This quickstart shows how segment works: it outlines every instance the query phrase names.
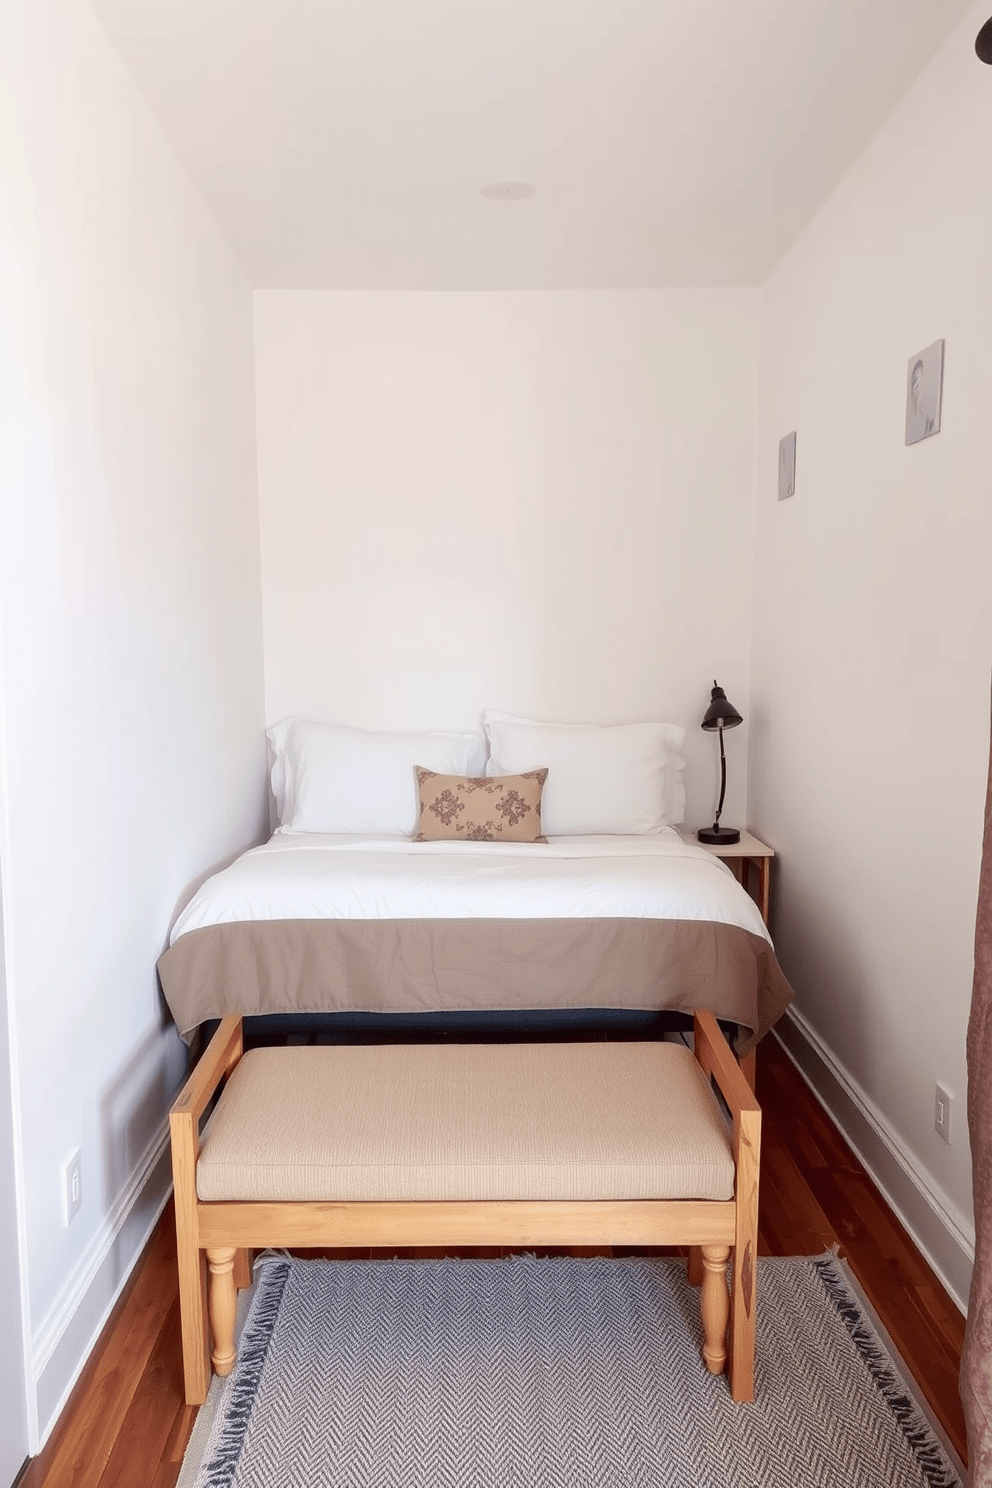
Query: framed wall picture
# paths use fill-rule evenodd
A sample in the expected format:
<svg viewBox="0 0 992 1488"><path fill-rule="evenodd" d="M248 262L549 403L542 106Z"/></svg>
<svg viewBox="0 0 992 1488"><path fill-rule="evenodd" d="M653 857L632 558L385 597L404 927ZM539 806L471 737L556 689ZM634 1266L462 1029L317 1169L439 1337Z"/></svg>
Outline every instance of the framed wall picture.
<svg viewBox="0 0 992 1488"><path fill-rule="evenodd" d="M907 372L907 392L905 445L912 445L940 431L941 415L944 342L942 338L908 360Z"/></svg>
<svg viewBox="0 0 992 1488"><path fill-rule="evenodd" d="M795 493L796 463L796 431L793 431L780 440L779 451L779 467L778 500L781 501L792 497Z"/></svg>

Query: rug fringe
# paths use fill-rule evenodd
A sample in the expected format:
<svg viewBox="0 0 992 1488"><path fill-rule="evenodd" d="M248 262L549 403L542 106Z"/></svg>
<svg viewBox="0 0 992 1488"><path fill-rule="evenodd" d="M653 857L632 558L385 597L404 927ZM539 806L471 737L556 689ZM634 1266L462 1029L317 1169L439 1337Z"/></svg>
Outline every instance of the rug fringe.
<svg viewBox="0 0 992 1488"><path fill-rule="evenodd" d="M221 1428L210 1444L211 1454L196 1480L196 1488L219 1488L230 1483L243 1446L249 1419L290 1269L290 1259L262 1253L256 1296L240 1342L237 1367L229 1386Z"/></svg>
<svg viewBox="0 0 992 1488"><path fill-rule="evenodd" d="M253 1265L253 1278L257 1280L266 1267L274 1263L288 1262L292 1260L291 1252L287 1249L267 1248L256 1254Z"/></svg>
<svg viewBox="0 0 992 1488"><path fill-rule="evenodd" d="M931 1488L958 1488L958 1475L946 1457L925 1419L863 1315L860 1305L852 1295L834 1259L823 1258L813 1261L813 1267L845 1325L876 1386L886 1401Z"/></svg>

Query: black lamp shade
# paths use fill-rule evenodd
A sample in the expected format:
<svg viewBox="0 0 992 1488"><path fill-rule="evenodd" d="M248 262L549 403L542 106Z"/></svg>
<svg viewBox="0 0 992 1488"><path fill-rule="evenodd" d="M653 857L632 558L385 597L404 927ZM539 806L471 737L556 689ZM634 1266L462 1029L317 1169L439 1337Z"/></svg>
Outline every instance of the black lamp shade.
<svg viewBox="0 0 992 1488"><path fill-rule="evenodd" d="M711 702L702 720L701 727L707 731L715 731L735 727L743 722L743 718L728 700L723 689L714 681L711 696Z"/></svg>
<svg viewBox="0 0 992 1488"><path fill-rule="evenodd" d="M983 63L992 64L992 17L981 28L976 39L975 48L977 55Z"/></svg>

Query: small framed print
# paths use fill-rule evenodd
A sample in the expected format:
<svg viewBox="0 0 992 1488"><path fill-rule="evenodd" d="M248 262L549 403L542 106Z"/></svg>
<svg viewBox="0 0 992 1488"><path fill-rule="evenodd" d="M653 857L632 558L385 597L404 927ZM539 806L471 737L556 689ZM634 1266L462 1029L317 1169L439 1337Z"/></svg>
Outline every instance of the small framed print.
<svg viewBox="0 0 992 1488"><path fill-rule="evenodd" d="M779 449L779 467L778 498L779 502L795 495L796 459L796 431L793 431L780 440Z"/></svg>
<svg viewBox="0 0 992 1488"><path fill-rule="evenodd" d="M912 445L940 431L941 413L944 340L940 339L908 360L905 445Z"/></svg>

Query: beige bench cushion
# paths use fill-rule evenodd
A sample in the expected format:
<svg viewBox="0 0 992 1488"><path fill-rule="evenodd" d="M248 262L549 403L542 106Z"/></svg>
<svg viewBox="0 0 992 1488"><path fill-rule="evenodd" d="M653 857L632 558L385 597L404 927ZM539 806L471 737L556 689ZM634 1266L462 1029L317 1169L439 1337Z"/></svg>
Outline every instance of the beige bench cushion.
<svg viewBox="0 0 992 1488"><path fill-rule="evenodd" d="M206 1134L197 1168L197 1191L201 1200L429 1200L690 1198L724 1200L733 1198L734 1168L727 1126L699 1065L684 1046L657 1043L542 1044L271 1048L248 1051L230 1079Z"/></svg>

